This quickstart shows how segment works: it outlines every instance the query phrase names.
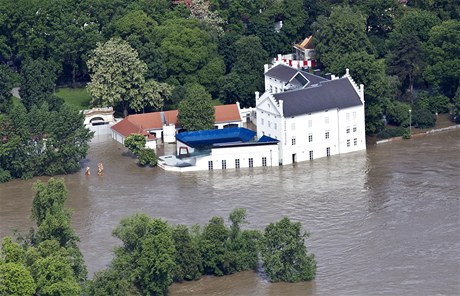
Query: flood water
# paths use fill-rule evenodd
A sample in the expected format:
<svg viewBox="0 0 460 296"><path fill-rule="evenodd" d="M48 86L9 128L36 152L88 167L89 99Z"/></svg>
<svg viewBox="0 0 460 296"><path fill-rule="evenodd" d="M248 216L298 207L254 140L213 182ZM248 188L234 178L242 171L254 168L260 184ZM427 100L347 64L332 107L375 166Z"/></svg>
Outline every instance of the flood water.
<svg viewBox="0 0 460 296"><path fill-rule="evenodd" d="M172 285L169 295L460 295L460 130L410 140L373 146L366 151L337 156L281 167L186 173L182 174L163 171L157 168L140 168L135 164L135 160L123 155L125 148L102 135L94 139L87 160L82 166L91 166L92 176L85 176L84 171L64 177L69 191L67 206L74 210L73 225L81 239L80 247L84 255L90 274L104 268L112 258L112 248L120 242L110 234L123 217L139 212L163 218L174 224L204 224L212 216L227 216L234 208L243 207L247 209L249 223L246 228L261 229L285 216L300 222L312 235L306 242L308 250L315 254L318 263L317 278L313 282L290 284L282 283L272 284L255 272L245 272L220 278L206 277L199 281ZM0 184L0 236L10 235L13 228L25 232L31 225L30 212L33 195L32 185L37 179ZM98 177L96 173L99 160L104 163L104 177Z"/></svg>

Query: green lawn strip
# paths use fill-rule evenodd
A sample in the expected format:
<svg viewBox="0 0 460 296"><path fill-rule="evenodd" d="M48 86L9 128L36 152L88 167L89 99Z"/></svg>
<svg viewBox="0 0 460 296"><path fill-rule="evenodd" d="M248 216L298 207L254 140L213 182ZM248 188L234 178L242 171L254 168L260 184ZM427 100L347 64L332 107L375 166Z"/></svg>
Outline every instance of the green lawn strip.
<svg viewBox="0 0 460 296"><path fill-rule="evenodd" d="M59 88L56 92L56 96L57 96L63 99L67 103L75 106L79 108L80 109L88 109L90 104L90 96L87 91L86 88Z"/></svg>

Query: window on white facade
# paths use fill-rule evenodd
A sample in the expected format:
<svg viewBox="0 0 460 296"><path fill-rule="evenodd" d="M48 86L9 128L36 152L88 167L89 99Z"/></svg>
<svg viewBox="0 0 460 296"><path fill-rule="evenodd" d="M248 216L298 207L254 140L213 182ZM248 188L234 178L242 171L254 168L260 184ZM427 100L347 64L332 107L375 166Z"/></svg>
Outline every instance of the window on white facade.
<svg viewBox="0 0 460 296"><path fill-rule="evenodd" d="M269 128L270 126L271 128L271 122L269 121L267 123Z"/></svg>
<svg viewBox="0 0 460 296"><path fill-rule="evenodd" d="M347 142L347 147L350 147L350 139L348 139Z"/></svg>
<svg viewBox="0 0 460 296"><path fill-rule="evenodd" d="M296 138L294 137L292 137L291 141L292 145L296 145Z"/></svg>
<svg viewBox="0 0 460 296"><path fill-rule="evenodd" d="M249 158L248 161L249 167L252 168L253 166L253 158Z"/></svg>
<svg viewBox="0 0 460 296"><path fill-rule="evenodd" d="M240 159L235 159L235 168L240 168Z"/></svg>
<svg viewBox="0 0 460 296"><path fill-rule="evenodd" d="M222 160L222 169L226 169L226 160Z"/></svg>
<svg viewBox="0 0 460 296"><path fill-rule="evenodd" d="M325 139L329 139L330 135L329 131L326 131L325 134Z"/></svg>
<svg viewBox="0 0 460 296"><path fill-rule="evenodd" d="M277 127L277 123L274 123L274 128L276 131Z"/></svg>
<svg viewBox="0 0 460 296"><path fill-rule="evenodd" d="M325 124L329 124L329 118L327 115L325 118Z"/></svg>
<svg viewBox="0 0 460 296"><path fill-rule="evenodd" d="M262 157L262 166L265 166L263 167L267 166L267 158L266 157Z"/></svg>
<svg viewBox="0 0 460 296"><path fill-rule="evenodd" d="M278 89L279 88L275 87L275 93L278 93Z"/></svg>
<svg viewBox="0 0 460 296"><path fill-rule="evenodd" d="M208 170L213 170L213 161L208 161Z"/></svg>
<svg viewBox="0 0 460 296"><path fill-rule="evenodd" d="M350 121L350 113L346 113L346 120L347 122Z"/></svg>
<svg viewBox="0 0 460 296"><path fill-rule="evenodd" d="M313 141L313 135L310 133L308 136L308 141L311 142Z"/></svg>
<svg viewBox="0 0 460 296"><path fill-rule="evenodd" d="M358 140L357 142L357 138L354 138L354 146L357 146Z"/></svg>
<svg viewBox="0 0 460 296"><path fill-rule="evenodd" d="M311 128L312 126L312 120L308 120L308 127Z"/></svg>
<svg viewBox="0 0 460 296"><path fill-rule="evenodd" d="M291 123L291 130L295 130L296 126L295 123Z"/></svg>
<svg viewBox="0 0 460 296"><path fill-rule="evenodd" d="M356 120L357 115L356 112L353 112L353 120Z"/></svg>
<svg viewBox="0 0 460 296"><path fill-rule="evenodd" d="M309 159L312 160L313 160L313 151L309 151Z"/></svg>
<svg viewBox="0 0 460 296"><path fill-rule="evenodd" d="M262 117L261 121L261 125L264 125L264 119Z"/></svg>
<svg viewBox="0 0 460 296"><path fill-rule="evenodd" d="M350 129L349 125L346 129L346 132L347 134L350 133Z"/></svg>
<svg viewBox="0 0 460 296"><path fill-rule="evenodd" d="M356 132L357 130L356 124L354 127L353 125L353 132Z"/></svg>
<svg viewBox="0 0 460 296"><path fill-rule="evenodd" d="M274 86L270 85L270 93L273 93L273 87Z"/></svg>
<svg viewBox="0 0 460 296"><path fill-rule="evenodd" d="M330 155L330 147L327 147L326 149L326 153L329 158Z"/></svg>

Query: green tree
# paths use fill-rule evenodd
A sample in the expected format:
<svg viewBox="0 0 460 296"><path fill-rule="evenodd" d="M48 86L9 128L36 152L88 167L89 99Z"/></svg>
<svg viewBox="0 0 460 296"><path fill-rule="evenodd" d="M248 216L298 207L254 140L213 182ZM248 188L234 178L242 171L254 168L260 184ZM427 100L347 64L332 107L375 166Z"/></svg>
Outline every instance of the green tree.
<svg viewBox="0 0 460 296"><path fill-rule="evenodd" d="M440 90L442 94L453 99L460 81L460 20L452 20L450 21L446 21L432 28L428 34L429 38L425 46L425 51L427 58L427 65L424 74L425 79Z"/></svg>
<svg viewBox="0 0 460 296"><path fill-rule="evenodd" d="M460 123L460 87L457 87L457 91L455 97L454 96L454 101L453 120L458 123L459 121Z"/></svg>
<svg viewBox="0 0 460 296"><path fill-rule="evenodd" d="M72 257L66 248L59 246L59 242L52 240L42 242L36 247L30 247L26 254L26 261L28 266L30 266L31 273L36 283L36 294L49 296L58 295L81 295L81 288L72 268Z"/></svg>
<svg viewBox="0 0 460 296"><path fill-rule="evenodd" d="M156 111L160 110L163 106L165 101L171 96L173 87L166 83L160 83L154 80L149 80L145 82L141 91L141 95L133 99L130 104L131 108L138 112L142 110L146 107L150 107L152 109Z"/></svg>
<svg viewBox="0 0 460 296"><path fill-rule="evenodd" d="M206 87L209 92L214 92L218 90L217 79L225 74L225 67L222 58L218 55L217 48L217 41L210 32L203 28L201 28L200 21L195 19L183 19L177 18L168 21L163 24L155 28L150 42L146 44L141 52L141 57L148 63L150 72L148 76L162 82L166 82L175 86L182 84L193 83L199 83Z"/></svg>
<svg viewBox="0 0 460 296"><path fill-rule="evenodd" d="M430 128L436 125L436 116L428 110L426 109L418 109L413 112L412 117L412 125L417 128Z"/></svg>
<svg viewBox="0 0 460 296"><path fill-rule="evenodd" d="M77 245L79 239L75 232L71 227L71 213L69 209L64 208L64 203L67 198L67 191L63 179L57 179L51 178L46 185L38 180L34 186L36 192L32 207L32 216L36 221L38 227L32 242L35 245L47 242L52 241L51 246L54 246L54 242L58 243L59 247L64 248L58 250L63 252L65 258L69 258L68 262L76 280L82 283L86 278L87 272L84 264L83 257Z"/></svg>
<svg viewBox="0 0 460 296"><path fill-rule="evenodd" d="M333 8L329 17L320 16L314 26L316 30L315 37L316 42L315 53L316 57L329 73L337 73L337 64L342 60L344 55L359 52L363 52L374 55L375 49L369 40L366 34L366 18L358 11L348 6L337 6Z"/></svg>
<svg viewBox="0 0 460 296"><path fill-rule="evenodd" d="M397 44L387 56L388 70L390 74L394 74L398 76L403 84L404 85L408 85L412 100L413 94L414 82L421 76L424 66L424 56L418 39L413 35L402 35L401 38Z"/></svg>
<svg viewBox="0 0 460 296"><path fill-rule="evenodd" d="M147 65L139 59L137 52L126 42L118 38L113 38L103 44L98 42L97 48L93 50L87 64L91 74L91 81L87 86L88 91L91 95L93 99L93 105L113 105L120 104L122 108L124 117L128 115L128 106L134 100L142 100L142 94L141 90L144 86L145 80L144 76L147 71Z"/></svg>
<svg viewBox="0 0 460 296"><path fill-rule="evenodd" d="M209 222L204 228L200 240L200 250L202 257L202 262L205 275L206 274L221 276L226 274L225 259L227 251L226 245L229 234L229 230L225 227L223 218L219 217L212 217Z"/></svg>
<svg viewBox="0 0 460 296"><path fill-rule="evenodd" d="M125 138L124 142L124 146L128 148L133 154L138 155L142 149L145 149L146 141L145 137L141 134L132 134Z"/></svg>
<svg viewBox="0 0 460 296"><path fill-rule="evenodd" d="M54 63L40 59L35 60L27 59L23 63L21 69L21 87L19 92L21 97L21 100L27 110L31 110L33 105L40 106L50 98L53 93L57 76L56 75L56 67Z"/></svg>
<svg viewBox="0 0 460 296"><path fill-rule="evenodd" d="M5 113L9 111L12 107L12 97L11 90L13 86L12 75L12 74L10 70L6 65L0 64L0 113Z"/></svg>
<svg viewBox="0 0 460 296"><path fill-rule="evenodd" d="M299 222L291 222L288 218L284 218L278 222L269 224L265 229L261 244L261 253L265 271L272 282L286 281L287 282L294 282L311 280L315 278L316 268L316 262L313 255L308 255L304 242L305 238L308 237L308 233L304 232Z"/></svg>
<svg viewBox="0 0 460 296"><path fill-rule="evenodd" d="M395 102L391 102L389 106L387 106L386 115L387 113L387 119L390 124L393 124L399 126L408 126L409 124L409 111L411 108L411 106L405 103L404 103L397 101L393 101Z"/></svg>
<svg viewBox="0 0 460 296"><path fill-rule="evenodd" d="M34 295L35 289L35 284L33 279L30 273L22 264L10 262L6 263L2 263L0 259L0 295L14 295L23 296Z"/></svg>
<svg viewBox="0 0 460 296"><path fill-rule="evenodd" d="M202 274L203 270L201 259L201 256L196 239L192 238L192 237L187 227L183 225L177 225L172 232L172 238L174 242L175 248L175 258L174 281L181 282L185 280L196 280L200 278Z"/></svg>
<svg viewBox="0 0 460 296"><path fill-rule="evenodd" d="M85 289L85 295L103 295L112 296L141 295L126 278L122 277L122 274L116 270L112 266L106 269L95 273L95 274L92 280L87 281Z"/></svg>
<svg viewBox="0 0 460 296"><path fill-rule="evenodd" d="M178 120L182 127L183 128L189 131L206 130L213 129L215 121L214 114L215 114L215 110L212 104L212 100L210 94L206 92L205 88L198 84L187 85L186 95L183 101L179 102L178 115Z"/></svg>
<svg viewBox="0 0 460 296"><path fill-rule="evenodd" d="M141 149L139 152L138 158L138 162L141 166L145 166L147 165L152 166L156 166L157 164L157 158L156 154L154 150L149 148L144 148L146 149Z"/></svg>
<svg viewBox="0 0 460 296"><path fill-rule="evenodd" d="M113 233L118 238L123 242L123 246L115 249L115 254L114 267L120 272L127 275L129 279L134 285L138 287L143 294L152 295L164 295L168 287L173 281L173 271L175 266L174 259L175 250L173 241L171 237L171 230L169 226L165 221L158 219L152 219L145 215L141 214L137 214L131 217L123 219Z"/></svg>
<svg viewBox="0 0 460 296"><path fill-rule="evenodd" d="M263 69L264 64L268 62L268 54L262 47L260 38L255 36L249 36L247 37L242 37L234 44L233 48L236 56L236 60L230 73L221 82L223 86L221 91L221 95L225 103L231 103L240 102L242 106L248 107L253 105L255 91L264 90Z"/></svg>
<svg viewBox="0 0 460 296"><path fill-rule="evenodd" d="M258 243L261 236L260 232L255 230L241 230L241 224L246 223L246 209L239 208L232 211L228 217L231 222L229 238L227 242L227 250L225 258L225 265L226 274L229 274L243 270L256 269L258 261Z"/></svg>

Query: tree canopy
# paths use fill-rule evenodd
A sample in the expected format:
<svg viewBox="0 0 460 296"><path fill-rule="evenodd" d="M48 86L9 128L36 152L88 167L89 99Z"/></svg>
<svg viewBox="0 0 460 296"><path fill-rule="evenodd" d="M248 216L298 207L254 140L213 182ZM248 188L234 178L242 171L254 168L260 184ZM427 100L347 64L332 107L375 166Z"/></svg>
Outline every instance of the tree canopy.
<svg viewBox="0 0 460 296"><path fill-rule="evenodd" d="M206 92L205 88L198 84L187 85L186 93L184 100L180 102L178 112L178 120L182 127L188 131L206 130L213 129L215 121L215 110L213 106L210 94Z"/></svg>

